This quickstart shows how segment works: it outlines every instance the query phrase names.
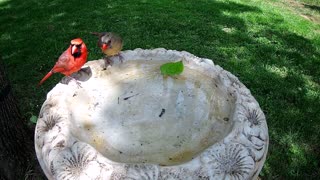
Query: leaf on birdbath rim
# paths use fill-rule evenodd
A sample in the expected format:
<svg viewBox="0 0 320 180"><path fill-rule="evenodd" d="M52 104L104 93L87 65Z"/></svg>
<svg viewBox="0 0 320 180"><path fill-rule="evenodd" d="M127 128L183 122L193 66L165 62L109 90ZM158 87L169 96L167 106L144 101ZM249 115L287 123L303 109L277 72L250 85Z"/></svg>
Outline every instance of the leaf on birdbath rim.
<svg viewBox="0 0 320 180"><path fill-rule="evenodd" d="M37 118L38 120L37 116L32 115L30 119L30 123L31 122L35 124L37 123Z"/></svg>
<svg viewBox="0 0 320 180"><path fill-rule="evenodd" d="M183 72L184 68L184 66L182 60L177 62L172 62L166 63L162 65L161 64L160 71L161 69L161 74L165 76L166 75L170 76L177 75L181 74Z"/></svg>

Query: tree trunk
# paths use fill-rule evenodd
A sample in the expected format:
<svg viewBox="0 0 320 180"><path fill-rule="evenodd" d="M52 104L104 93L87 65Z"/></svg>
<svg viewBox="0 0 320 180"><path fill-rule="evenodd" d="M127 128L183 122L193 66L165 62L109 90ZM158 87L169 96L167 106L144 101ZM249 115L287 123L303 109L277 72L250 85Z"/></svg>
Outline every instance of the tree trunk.
<svg viewBox="0 0 320 180"><path fill-rule="evenodd" d="M33 145L32 140L29 133L25 123L23 120L18 108L17 103L12 93L12 90L8 79L5 74L4 67L1 56L0 57L0 179L25 179L28 169L30 169L30 165L32 166L34 160Z"/></svg>

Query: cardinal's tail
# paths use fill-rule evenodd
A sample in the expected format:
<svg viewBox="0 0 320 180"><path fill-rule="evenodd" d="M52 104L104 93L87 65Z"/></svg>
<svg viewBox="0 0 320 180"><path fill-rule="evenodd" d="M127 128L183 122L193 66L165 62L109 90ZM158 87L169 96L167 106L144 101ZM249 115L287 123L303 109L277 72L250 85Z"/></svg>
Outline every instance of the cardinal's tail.
<svg viewBox="0 0 320 180"><path fill-rule="evenodd" d="M102 34L98 32L90 32L90 34L94 35L99 36Z"/></svg>
<svg viewBox="0 0 320 180"><path fill-rule="evenodd" d="M47 79L53 74L52 70L39 82L38 86L39 86Z"/></svg>

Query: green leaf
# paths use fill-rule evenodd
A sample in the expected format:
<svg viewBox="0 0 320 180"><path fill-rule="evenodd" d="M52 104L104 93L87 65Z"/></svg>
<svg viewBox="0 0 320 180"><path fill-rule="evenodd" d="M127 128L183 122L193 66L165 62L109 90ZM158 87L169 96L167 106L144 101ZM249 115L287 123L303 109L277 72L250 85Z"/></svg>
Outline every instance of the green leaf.
<svg viewBox="0 0 320 180"><path fill-rule="evenodd" d="M31 122L35 124L37 123L37 118L38 120L37 116L32 115L30 119L30 123Z"/></svg>
<svg viewBox="0 0 320 180"><path fill-rule="evenodd" d="M177 61L179 62L174 62L166 63L162 65L161 66L160 68L162 76L163 75L169 75L169 76L181 74L183 71L184 67L182 61Z"/></svg>

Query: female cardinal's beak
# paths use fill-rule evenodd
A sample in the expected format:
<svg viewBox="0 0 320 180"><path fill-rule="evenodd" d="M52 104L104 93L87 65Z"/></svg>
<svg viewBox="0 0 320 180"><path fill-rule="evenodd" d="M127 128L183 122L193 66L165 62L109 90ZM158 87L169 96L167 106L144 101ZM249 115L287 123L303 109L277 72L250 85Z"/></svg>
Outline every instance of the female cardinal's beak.
<svg viewBox="0 0 320 180"><path fill-rule="evenodd" d="M106 44L102 44L102 47L101 48L103 51L107 49L108 47L108 45Z"/></svg>

